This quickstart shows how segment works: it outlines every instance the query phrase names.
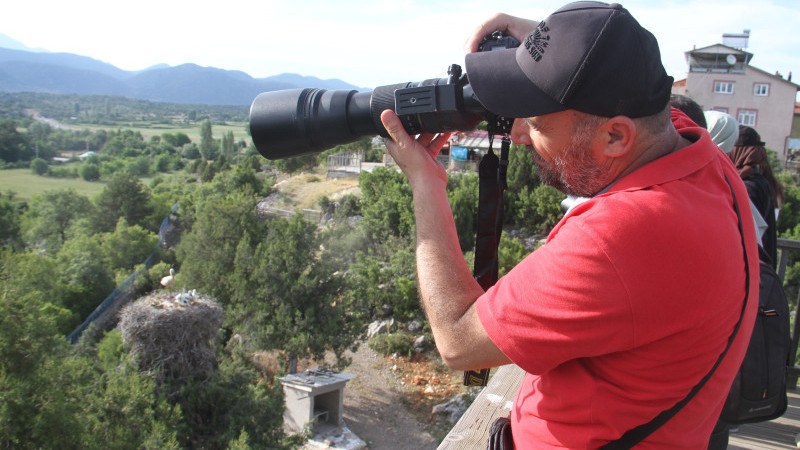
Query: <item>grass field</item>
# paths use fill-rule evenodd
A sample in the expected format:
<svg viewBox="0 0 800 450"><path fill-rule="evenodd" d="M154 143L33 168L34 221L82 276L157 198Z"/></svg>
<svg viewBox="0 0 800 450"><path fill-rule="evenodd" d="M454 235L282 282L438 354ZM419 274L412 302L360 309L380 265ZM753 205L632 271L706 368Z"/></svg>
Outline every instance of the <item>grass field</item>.
<svg viewBox="0 0 800 450"><path fill-rule="evenodd" d="M33 196L50 190L73 189L78 193L91 198L98 193L102 191L105 186L105 182L100 181L94 182L88 182L79 178L75 179L69 178L55 178L36 175L32 173L30 169L12 169L10 170L0 170L0 192L4 195L10 191L14 192L18 199L29 201Z"/></svg>
<svg viewBox="0 0 800 450"><path fill-rule="evenodd" d="M110 130L115 130L119 129L136 131L141 132L146 141L152 136L159 136L165 133L185 133L194 142L199 144L200 140L200 124L189 126L185 126L158 124L139 124L131 123L126 125L121 123L119 126L99 125L75 123L69 126L79 129L87 129L93 132L101 129ZM221 139L223 135L229 131L233 132L236 141L245 140L249 145L250 137L246 130L246 122L230 122L225 125L212 125L212 132L214 139Z"/></svg>

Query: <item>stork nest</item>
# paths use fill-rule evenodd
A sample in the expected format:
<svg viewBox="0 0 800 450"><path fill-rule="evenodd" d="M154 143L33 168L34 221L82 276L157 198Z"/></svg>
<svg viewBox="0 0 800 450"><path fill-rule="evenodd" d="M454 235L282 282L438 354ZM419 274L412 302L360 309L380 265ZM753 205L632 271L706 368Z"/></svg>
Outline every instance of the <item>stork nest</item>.
<svg viewBox="0 0 800 450"><path fill-rule="evenodd" d="M224 315L222 308L215 302L196 293L160 291L142 298L124 308L120 313L119 327L121 331L123 342L142 371L153 374L159 382L167 379L180 380L190 378L201 378L218 368L215 350L215 342L219 337L219 331Z"/></svg>

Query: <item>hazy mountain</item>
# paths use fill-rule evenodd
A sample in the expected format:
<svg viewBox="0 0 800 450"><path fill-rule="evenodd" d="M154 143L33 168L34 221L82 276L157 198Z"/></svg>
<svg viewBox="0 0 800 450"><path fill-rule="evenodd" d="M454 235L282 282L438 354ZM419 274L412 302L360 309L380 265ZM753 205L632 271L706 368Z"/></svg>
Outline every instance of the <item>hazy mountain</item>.
<svg viewBox="0 0 800 450"><path fill-rule="evenodd" d="M23 62L43 65L64 67L79 70L94 72L120 79L129 77L131 73L118 68L110 64L84 56L67 53L46 53L0 48L0 68L4 68L3 64L9 62Z"/></svg>
<svg viewBox="0 0 800 450"><path fill-rule="evenodd" d="M20 50L35 52L47 52L47 50L39 48L31 48L16 40L6 35L0 33L0 47L9 49Z"/></svg>
<svg viewBox="0 0 800 450"><path fill-rule="evenodd" d="M63 94L96 95L113 95L131 97L133 92L130 86L123 80L95 71L79 69L64 65L39 63L21 60L14 61L0 61L0 91L13 92L39 92ZM1 53L6 49L0 49Z"/></svg>
<svg viewBox="0 0 800 450"><path fill-rule="evenodd" d="M174 67L161 64L139 71L126 71L104 62L89 57L67 53L45 53L9 48L0 48L0 92L42 92L62 94L93 95L114 95L160 102L224 105L249 105L260 92L301 87L311 87L329 89L362 89L337 79L322 80L317 78L292 74L282 74L266 78L256 79L243 72L186 64ZM0 47L5 44L25 47L20 43L0 34Z"/></svg>

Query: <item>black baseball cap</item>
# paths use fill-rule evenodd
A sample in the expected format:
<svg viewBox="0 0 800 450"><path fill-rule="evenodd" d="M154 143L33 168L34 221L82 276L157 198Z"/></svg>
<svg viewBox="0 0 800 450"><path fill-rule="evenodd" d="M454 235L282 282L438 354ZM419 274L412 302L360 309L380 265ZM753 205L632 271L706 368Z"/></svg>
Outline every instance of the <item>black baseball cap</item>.
<svg viewBox="0 0 800 450"><path fill-rule="evenodd" d="M606 117L622 115L634 118L648 116L663 110L669 101L673 79L665 73L656 38L638 23L625 8L618 4L585 1L567 4L542 21L537 26L517 48L467 54L465 61L469 82L478 100L491 112L506 117L532 117L570 109Z"/></svg>

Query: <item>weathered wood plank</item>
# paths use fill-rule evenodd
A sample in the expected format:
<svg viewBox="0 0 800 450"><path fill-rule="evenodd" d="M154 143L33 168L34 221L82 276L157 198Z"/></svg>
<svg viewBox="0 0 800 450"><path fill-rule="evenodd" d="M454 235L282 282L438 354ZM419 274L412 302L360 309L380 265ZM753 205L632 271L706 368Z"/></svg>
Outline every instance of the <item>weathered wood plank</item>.
<svg viewBox="0 0 800 450"><path fill-rule="evenodd" d="M524 371L515 365L508 365L498 368L492 376L488 384L481 392L467 411L451 430L439 446L437 450L460 449L485 449L488 442L489 429L496 418L509 415L515 395L524 375Z"/></svg>
<svg viewBox="0 0 800 450"><path fill-rule="evenodd" d="M730 432L729 449L798 449L795 438L800 431L800 394L794 389L790 389L788 393L789 397L789 407L786 413L782 417L772 421L738 426L738 430Z"/></svg>
<svg viewBox="0 0 800 450"><path fill-rule="evenodd" d="M516 392L524 374L517 366L509 365L500 368L494 373L488 385L475 400L473 404L440 444L437 450L464 449L485 449L488 441L489 428L497 417L508 415ZM800 392L791 388L788 392L789 398L789 408L784 416L772 421L741 425L730 433L729 450L756 450L797 449L796 438L800 430Z"/></svg>

